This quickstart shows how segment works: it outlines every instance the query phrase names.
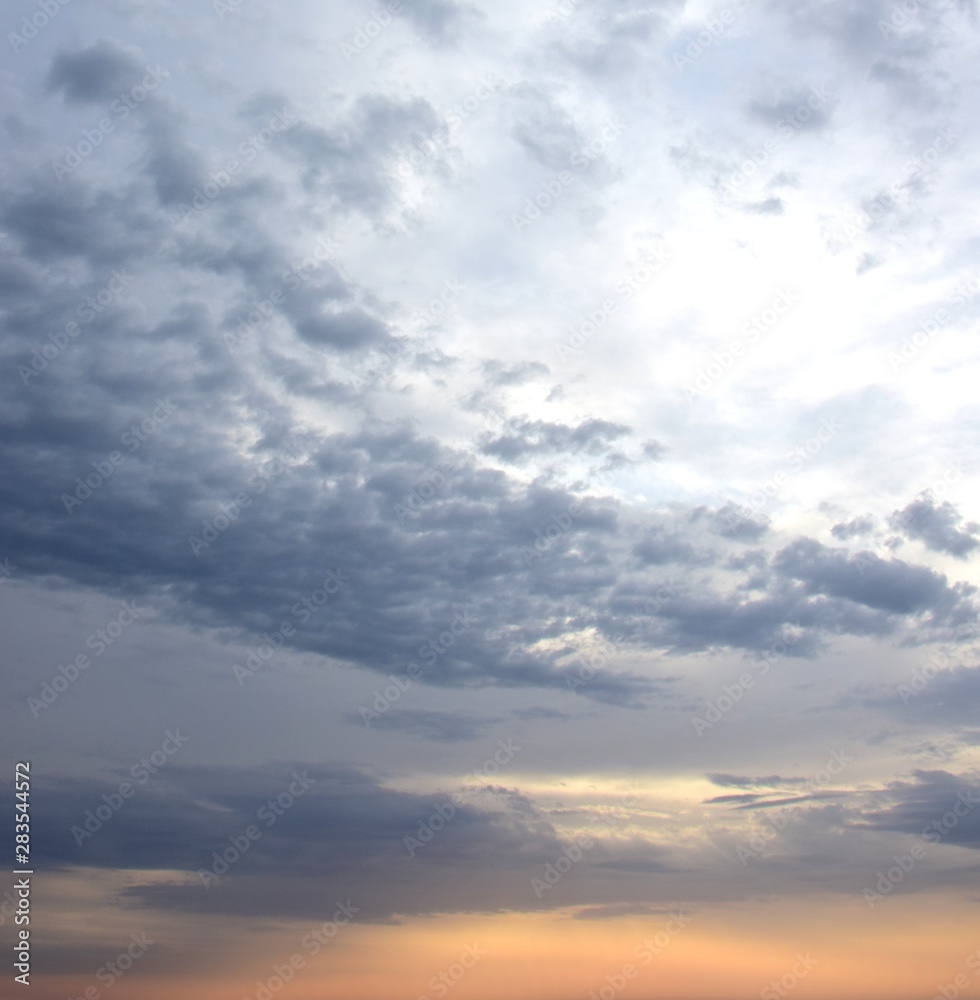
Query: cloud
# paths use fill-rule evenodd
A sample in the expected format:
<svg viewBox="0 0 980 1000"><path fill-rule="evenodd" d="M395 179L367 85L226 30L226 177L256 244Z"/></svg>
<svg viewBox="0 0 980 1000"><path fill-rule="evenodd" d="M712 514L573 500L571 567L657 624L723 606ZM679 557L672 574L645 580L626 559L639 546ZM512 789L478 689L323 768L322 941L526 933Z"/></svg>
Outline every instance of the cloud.
<svg viewBox="0 0 980 1000"><path fill-rule="evenodd" d="M755 777L718 773L711 773L707 775L711 782L722 787L755 788L772 788L802 784L806 783L807 779L799 777L785 777L777 774Z"/></svg>
<svg viewBox="0 0 980 1000"><path fill-rule="evenodd" d="M583 453L595 456L606 452L612 442L629 434L631 429L627 426L600 419L593 419L574 426L524 418L508 420L505 432L497 436L490 434L485 436L482 447L483 452L515 464L541 454Z"/></svg>
<svg viewBox="0 0 980 1000"><path fill-rule="evenodd" d="M296 637L296 647L383 672L399 669L466 604L481 622L435 660L423 680L443 686L568 687L585 632L630 635L630 652L672 654L728 648L760 655L792 627L800 632L792 655L814 655L829 634L890 635L900 626L886 616L965 614L966 597L929 568L894 562L861 568L838 552L801 538L769 558L756 550L751 566L726 545L777 543L768 518L731 502L716 510L694 502L668 514L613 501L592 501L557 538L545 534L582 497L558 483L568 459L600 459L612 475L641 467L617 450L635 434L630 424L603 416L513 417L464 446L419 433L409 417L383 421L371 415L373 392L389 391L384 376L359 392L347 365L379 365L382 350L406 382L404 399L422 388L436 356L439 378L456 378L453 359L426 342L397 334L392 301L356 279L334 254L300 270L318 242L303 224L314 201L321 219L350 220L353 211L378 224L405 208L389 171L415 142L443 125L427 97L377 92L340 98L315 121L301 115L250 168L185 227L174 228L171 211L202 178L206 159L190 138L189 120L168 104L145 102L134 172L114 187L83 173L62 185L33 176L4 195L0 217L21 253L6 259L7 385L19 401L1 410L7 513L0 521L0 543L31 574L60 576L126 594L166 594L166 613L176 620L240 629L246 638L280 626L330 567L351 575L350 586ZM129 50L105 41L58 54L48 82L73 100L103 95L142 65ZM162 396L178 401L178 415L70 514L64 501ZM56 331L103 287L115 269L128 283L26 387L16 373L39 349L38 331ZM669 695L674 681L610 667L581 690L587 697L631 708ZM647 45L664 29L661 12L643 7L626 16L601 12L604 45ZM522 114L555 126L535 133L550 150L587 134L561 119L559 98L546 88L526 92ZM549 373L543 361L483 356L480 369L487 383L514 391ZM235 100L229 129L257 127L289 97L265 86ZM405 504L423 475L442 463L457 469L448 485L415 510ZM188 543L243 493L249 505L198 555ZM640 439L646 460L676 461L677 449L647 431ZM642 613L669 565L681 581L673 597ZM717 564L750 574L737 585L696 575ZM530 481L479 465L483 456L534 472ZM268 221L288 217L307 237L287 242ZM969 545L944 508L947 543ZM634 21L648 26L634 42L625 28ZM402 718L409 731L423 732L422 718ZM55 261L72 262L72 279L52 266ZM419 6L412 16L436 17L436 7ZM41 467L31 460L32 449L49 456ZM271 312L257 307L282 292ZM488 399L469 395L478 413ZM241 346L227 344L245 326Z"/></svg>
<svg viewBox="0 0 980 1000"><path fill-rule="evenodd" d="M346 110L346 114L328 127L301 120L283 134L277 145L300 167L301 181L308 194L326 202L335 210L344 213L356 210L371 218L380 218L398 203L390 172L415 149L419 140L430 140L445 125L428 101L418 97L404 100L379 94L359 96Z"/></svg>
<svg viewBox="0 0 980 1000"><path fill-rule="evenodd" d="M886 807L864 816L859 826L866 829L915 835L933 843L951 844L975 850L980 848L980 782L975 774L953 774L943 770L913 771L912 779L892 783L885 794L893 801Z"/></svg>
<svg viewBox="0 0 980 1000"><path fill-rule="evenodd" d="M93 275L93 280L108 280L113 269L123 267L147 253L158 241L162 233L159 222L123 194L61 186L44 174L33 182L27 191L3 199L0 216L7 230L22 240L26 253L40 262L75 259L103 270L102 275ZM128 221L124 218L128 207L134 210Z"/></svg>
<svg viewBox="0 0 980 1000"><path fill-rule="evenodd" d="M670 563L683 563L688 565L713 562L712 556L708 553L698 553L692 545L677 532L669 532L658 526L649 528L644 538L633 546L633 554L645 565L664 565Z"/></svg>
<svg viewBox="0 0 980 1000"><path fill-rule="evenodd" d="M958 511L948 500L937 505L934 499L927 496L913 501L900 511L895 511L890 518L892 528L903 532L910 538L921 541L932 551L945 553L961 559L967 558L980 544L980 524L973 522L965 523Z"/></svg>
<svg viewBox="0 0 980 1000"><path fill-rule="evenodd" d="M84 829L86 814L117 792L121 774L108 781L47 778L38 783L38 837L33 850L49 872L79 867L178 872L193 876L180 885L149 878L123 891L124 897L151 907L194 914L311 918L321 913L324 899L351 899L359 909L358 922L388 922L404 915L512 909L551 909L555 903L534 896L529 881L565 847L550 823L526 796L502 789L486 789L451 807L451 791L423 795L391 790L360 769L289 762L259 768L169 767L136 792L89 838L71 831ZM660 862L649 859L650 847L619 848L611 838L598 838L596 863L612 870L663 870ZM251 826L259 835L227 870L214 860ZM440 808L451 816L420 847L417 832ZM198 872L214 867L224 873L206 887ZM301 795L283 797L298 779L307 786ZM639 849L647 852L645 860L633 857Z"/></svg>
<svg viewBox="0 0 980 1000"><path fill-rule="evenodd" d="M404 13L413 23L416 29L420 32L433 44L441 45L457 41L460 35L467 26L472 26L484 17L482 11L474 5L467 3L458 3L451 0L402 0Z"/></svg>
<svg viewBox="0 0 980 1000"><path fill-rule="evenodd" d="M57 53L52 60L48 75L48 85L52 91L61 92L67 100L77 103L90 103L109 102L131 88L146 73L146 65L139 50L123 46L107 39L101 39L91 46L70 51L64 50Z"/></svg>
<svg viewBox="0 0 980 1000"><path fill-rule="evenodd" d="M762 537L768 530L769 519L765 514L755 518L750 510L730 502L713 513L714 529L721 536L735 540L746 542L756 541Z"/></svg>
<svg viewBox="0 0 980 1000"><path fill-rule="evenodd" d="M552 171L566 170L570 165L573 154L587 143L588 138L568 112L560 107L548 91L526 85L512 91L516 119L511 132L513 138L541 165Z"/></svg>
<svg viewBox="0 0 980 1000"><path fill-rule="evenodd" d="M831 533L837 540L847 541L855 537L859 537L870 534L875 529L875 519L869 516L861 516L846 522L841 522L832 526Z"/></svg>
<svg viewBox="0 0 980 1000"><path fill-rule="evenodd" d="M549 371L548 367L540 362L523 362L515 364L508 364L504 362L495 360L490 360L483 363L482 370L484 377L489 384L498 387L520 385L532 380L537 377L547 375Z"/></svg>
<svg viewBox="0 0 980 1000"><path fill-rule="evenodd" d="M652 461L658 461L664 456L667 450L666 446L656 439L651 439L643 442L643 451L644 457Z"/></svg>
<svg viewBox="0 0 980 1000"><path fill-rule="evenodd" d="M663 45L669 40L673 17L684 8L680 0L672 0L666 3L641 0L624 7L605 4L583 10L581 5L574 9L575 16L570 23L556 17L556 24L562 29L555 47L574 68L588 79L606 84L619 78L626 79L655 52L659 54Z"/></svg>
<svg viewBox="0 0 980 1000"><path fill-rule="evenodd" d="M748 109L751 115L778 131L781 136L789 129L794 132L819 131L826 127L830 120L832 109L827 107L829 95L805 87L792 93L782 93L771 96L767 99L756 99L751 102Z"/></svg>
<svg viewBox="0 0 980 1000"><path fill-rule="evenodd" d="M801 581L809 592L842 598L876 609L896 614L910 614L931 611L943 617L948 616L970 590L959 591L949 586L945 576L927 568L896 560L885 561L870 552L852 557L842 550L829 548L814 540L800 539L778 552L773 561L775 570L785 577Z"/></svg>

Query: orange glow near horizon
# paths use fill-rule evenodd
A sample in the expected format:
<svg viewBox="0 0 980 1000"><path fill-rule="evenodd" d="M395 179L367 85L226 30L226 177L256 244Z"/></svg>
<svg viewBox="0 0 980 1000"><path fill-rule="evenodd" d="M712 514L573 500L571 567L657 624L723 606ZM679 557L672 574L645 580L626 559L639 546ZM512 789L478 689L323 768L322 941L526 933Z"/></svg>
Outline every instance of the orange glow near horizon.
<svg viewBox="0 0 980 1000"><path fill-rule="evenodd" d="M333 946L314 958L299 945L311 922L280 924L262 936L250 931L233 954L223 951L219 972L129 975L126 981L126 1000L217 1000L267 1000L260 987L285 1000L320 1000L334 996L348 1000L501 1000L567 1000L574 997L626 1000L756 1000L772 981L791 976L800 954L813 963L784 993L793 999L929 1000L958 974L970 979L961 997L976 997L980 986L980 961L966 962L980 947L973 903L934 895L894 897L872 912L861 899L819 898L717 905L696 911L690 925L666 935L667 914L599 920L574 920L569 913L447 916L407 920L402 925L351 925ZM38 1000L75 1000L96 983L93 977L39 976L31 994ZM274 977L297 954L303 957L302 968L281 988ZM485 953L460 975L468 946ZM643 962L645 939L663 948ZM102 988L100 997L123 996L122 990ZM189 918L207 936L207 919Z"/></svg>

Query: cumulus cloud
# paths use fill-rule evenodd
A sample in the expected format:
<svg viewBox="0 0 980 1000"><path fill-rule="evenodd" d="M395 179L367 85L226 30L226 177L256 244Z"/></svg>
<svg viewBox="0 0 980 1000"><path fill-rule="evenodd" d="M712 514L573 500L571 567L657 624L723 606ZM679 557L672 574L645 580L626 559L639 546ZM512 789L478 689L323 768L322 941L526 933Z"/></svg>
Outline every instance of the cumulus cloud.
<svg viewBox="0 0 980 1000"><path fill-rule="evenodd" d="M980 524L965 521L957 509L947 500L938 505L933 498L927 496L914 501L891 516L890 523L895 530L903 531L909 538L921 541L932 551L941 552L960 558L967 558L980 544Z"/></svg>

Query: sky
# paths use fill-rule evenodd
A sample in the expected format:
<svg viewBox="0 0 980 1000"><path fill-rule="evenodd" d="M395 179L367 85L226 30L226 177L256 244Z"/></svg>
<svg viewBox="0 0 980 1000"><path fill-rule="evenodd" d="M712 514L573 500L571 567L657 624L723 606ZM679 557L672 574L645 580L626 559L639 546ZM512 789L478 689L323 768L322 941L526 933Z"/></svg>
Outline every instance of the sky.
<svg viewBox="0 0 980 1000"><path fill-rule="evenodd" d="M980 478L977 10L970 0L543 0L388 0L387 4L254 0L25 0L4 10L0 179L0 615L4 636L4 814L15 814L14 763L30 763L30 993L35 999L344 1000L777 1000L949 1000L980 995L980 665ZM6 953L20 938L14 854L0 909Z"/></svg>

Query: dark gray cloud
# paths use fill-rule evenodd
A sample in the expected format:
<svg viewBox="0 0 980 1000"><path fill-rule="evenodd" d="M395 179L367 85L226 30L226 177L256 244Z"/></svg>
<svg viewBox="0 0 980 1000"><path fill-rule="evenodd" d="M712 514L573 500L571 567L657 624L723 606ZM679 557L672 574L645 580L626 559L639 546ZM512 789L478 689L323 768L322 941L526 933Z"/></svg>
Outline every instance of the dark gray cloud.
<svg viewBox="0 0 980 1000"><path fill-rule="evenodd" d="M807 779L799 777L787 777L776 774L755 777L720 773L711 773L707 775L711 782L721 787L752 788L766 789L797 785L806 783ZM710 801L721 801L717 798Z"/></svg>
<svg viewBox="0 0 980 1000"><path fill-rule="evenodd" d="M717 534L730 539L745 542L757 541L768 532L769 518L765 515L757 516L749 509L729 501L722 507L712 513L713 525Z"/></svg>
<svg viewBox="0 0 980 1000"><path fill-rule="evenodd" d="M483 13L476 5L468 3L459 3L454 0L402 0L402 10L414 25L430 42L441 45L456 41L461 33L469 26L474 26L485 17Z"/></svg>
<svg viewBox="0 0 980 1000"><path fill-rule="evenodd" d="M33 852L49 872L75 868L186 872L195 878L178 886L149 879L122 891L126 901L189 914L232 915L256 917L315 918L323 912L324 900L351 900L358 909L357 923L385 923L420 914L550 909L571 903L607 905L622 903L618 879L608 885L608 874L664 874L676 870L669 852L636 839L620 840L601 818L587 816L593 844L576 867L576 878L551 895L535 895L530 883L567 847L546 815L524 795L495 785L476 790L447 789L427 795L395 791L360 769L289 762L256 768L180 767L175 763L136 790L98 829L88 816L130 776L122 773L102 781L47 778L37 783L38 803L35 814L39 833ZM253 827L249 848L225 870L219 856ZM419 840L419 832L441 813L446 821L431 824L433 835ZM222 872L220 879L202 880L199 872L213 867ZM94 831L90 838L83 835L87 818ZM641 891L627 894L645 906Z"/></svg>
<svg viewBox="0 0 980 1000"><path fill-rule="evenodd" d="M136 51L107 39L101 39L93 45L72 51L64 50L57 53L52 60L48 76L48 84L51 90L62 93L67 100L79 103L88 102L108 102L135 85L146 72L146 65Z"/></svg>
<svg viewBox="0 0 980 1000"><path fill-rule="evenodd" d="M575 426L523 418L509 419L505 431L497 436L486 434L482 447L483 452L513 463L524 461L538 455L580 453L594 456L604 454L613 442L631 433L629 427L600 419L592 419Z"/></svg>
<svg viewBox="0 0 980 1000"><path fill-rule="evenodd" d="M174 209L182 203L192 201L195 187L206 186L209 180L202 154L187 144L178 124L165 114L151 114L145 126L146 148L144 155L144 169L153 182L155 192L160 204Z"/></svg>
<svg viewBox="0 0 980 1000"><path fill-rule="evenodd" d="M842 541L846 541L852 538L864 536L874 531L876 521L871 517L866 515L858 517L846 522L840 522L832 526L831 532L834 537Z"/></svg>
<svg viewBox="0 0 980 1000"><path fill-rule="evenodd" d="M164 231L159 219L152 216L144 205L134 204L127 192L115 193L68 184L60 185L45 171L24 192L9 192L0 202L0 217L7 230L22 242L26 254L43 263L75 259L103 272L91 275L93 280L107 281L113 269L123 267L157 247ZM63 302L69 298L69 289L62 284ZM82 287L75 301L86 298ZM45 317L52 324L57 323L57 317ZM45 308L52 309L53 303L42 303Z"/></svg>
<svg viewBox="0 0 980 1000"><path fill-rule="evenodd" d="M608 638L624 632L638 649L686 651L728 647L764 653L791 623L803 631L791 655L811 655L828 634L889 634L899 626L859 607L891 613L951 615L964 596L927 568L895 563L864 567L804 539L784 549L773 563L780 576L801 581L753 600L686 583L644 611L665 580L658 568L668 563L686 574L709 563L718 538L757 542L768 529L733 506L620 520L620 506L604 500L584 504L568 489L518 482L419 435L406 423L367 422L356 433L312 433L295 428L267 385L249 375L237 353L224 347L211 310L191 293L159 321L141 330L130 306L109 306L81 335L70 359L59 355L25 387L9 363L6 378L19 403L1 410L4 514L0 516L0 544L26 573L63 576L128 595L167 592L168 612L178 619L244 629L252 637L296 621L292 609L322 584L327 569L345 572L350 583L290 640L299 649L322 653L383 672L405 670L465 607L476 624L438 652L428 648L424 682L451 686L528 685L563 688L578 675L574 647L552 644L568 630L596 627ZM601 453L629 431L625 426L595 419L575 426L521 418L483 442L485 452L514 459ZM289 258L267 240L256 240L245 251L229 243L181 251L201 272L264 294ZM154 409L161 397L174 398L176 414L70 514L65 502L119 444L124 429ZM668 693L662 680L607 668L580 691L588 697L631 707ZM63 290L29 306L13 292L24 320L16 364L29 364L35 325L54 330L77 292ZM310 299L284 303L282 314L291 320L326 300L351 301L356 293L326 264L310 282ZM264 374L314 390L256 330L252 336L269 361ZM243 410L251 414L257 442L244 455L224 434ZM227 525L195 553L190 542L223 517ZM442 465L456 470L443 482L425 476ZM352 393L326 383L321 390L342 401ZM224 513L240 494L247 502L232 519ZM37 447L50 455L42 466L31 459ZM227 330L246 298L222 321ZM815 605L813 592L835 598Z"/></svg>
<svg viewBox="0 0 980 1000"><path fill-rule="evenodd" d="M672 870L670 865L654 858L644 857L620 859L601 862L596 866L600 869L617 872L645 874L668 872Z"/></svg>
<svg viewBox="0 0 980 1000"><path fill-rule="evenodd" d="M562 632L556 609L596 579L588 564L616 532L612 510L582 511L572 531L539 554L535 536L576 503L573 494L545 488L520 489L500 474L479 471L403 426L381 426L353 435L294 440L292 455L273 408L265 428L266 438L245 465L229 453L217 425L211 433L191 432L200 411L187 397L207 336L185 323L174 329L178 350L187 355L180 382L156 381L147 373L122 399L112 386L84 394L68 391L57 370L44 373L33 402L50 414L45 422L7 413L2 457L7 466L30 466L30 449L45 441L62 455L26 480L6 480L7 517L0 519L4 546L29 572L77 574L77 578L99 586L115 576L121 590L147 594L162 586L172 586L173 613L246 628L255 635L299 622L292 608L322 585L327 570L344 572L350 583L297 633L297 647L355 660L383 671L403 670L420 656L426 659L425 682L476 686L488 682L487 670L505 684L561 685L572 670L559 664L559 653L526 652L539 639ZM178 385L177 410L171 421L69 514L63 499L86 489L76 481L105 461L127 426ZM625 702L656 687L644 678L607 674L590 684L588 695ZM459 466L451 488L412 511L408 499L428 468L447 462ZM469 627L446 647L420 649L444 632L464 605L472 616ZM232 367L213 346L217 368L201 379L230 387ZM514 581L513 600L499 604L493 582L503 574ZM12 512L30 498L46 497L27 523ZM229 408L263 398L240 387L227 398ZM484 639L483 630L503 620L514 626L504 638ZM195 552L191 539L201 539L217 518L225 527ZM230 522L225 512L243 494L247 502ZM573 555L568 548L572 539L585 551Z"/></svg>
<svg viewBox="0 0 980 1000"><path fill-rule="evenodd" d="M279 141L285 154L298 164L302 183L307 192L339 212L359 211L373 218L382 216L386 210L396 204L395 186L390 173L424 142L432 142L435 134L445 132L445 125L428 101L421 98L400 99L378 94L361 96L347 109L347 113L330 128L301 121L285 132ZM433 169L441 169L442 159L425 159Z"/></svg>
<svg viewBox="0 0 980 1000"><path fill-rule="evenodd" d="M731 555L725 564L728 568L739 571L758 570L765 570L768 565L768 560L765 552L761 548L739 552Z"/></svg>
<svg viewBox="0 0 980 1000"><path fill-rule="evenodd" d="M932 551L942 552L965 560L980 544L980 523L966 522L955 506L948 501L937 504L932 497L926 496L912 502L901 510L894 512L890 519L890 524L894 530L905 532L907 537L921 541Z"/></svg>
<svg viewBox="0 0 980 1000"><path fill-rule="evenodd" d="M15 403L1 409L5 477L0 542L28 574L60 575L122 593L167 593L168 612L177 619L241 628L251 637L279 627L331 568L350 574L350 584L295 640L295 646L384 671L403 669L463 606L480 622L437 656L424 675L428 684L565 686L577 673L575 647L552 644L570 628L628 635L631 649L681 652L725 648L764 653L791 626L801 632L791 655L811 655L830 634L887 635L899 627L884 615L951 614L963 596L929 569L896 562L863 568L803 538L781 551L773 564L781 583L775 588L762 555L733 567L755 572L740 586L762 592L754 600L687 577L724 556L722 542L759 543L771 533L766 519L734 504L636 518L612 502L590 503L566 525L577 494L553 485L524 485L420 435L406 423L364 422L358 430L316 433L296 427L286 396L364 407L365 399L339 375L341 358L383 348L406 360L421 356L416 345L392 335L385 304L322 258L307 273L248 206L288 204L284 189L263 177L274 164L291 166L323 211L345 218L353 207L377 220L398 202L386 172L419 139L441 125L426 99L374 95L340 103L329 126L300 121L279 136L264 166L250 180L235 181L185 227L175 227L170 212L202 178L204 158L187 138L185 121L162 103L146 110L138 172L111 192L81 176L62 185L36 178L5 194L1 218L22 252L0 253L8 318L5 377ZM609 469L630 466L614 447L633 433L627 425L597 417L572 423L513 416L480 440L482 454L518 465L542 458L559 466L571 456L602 458ZM73 95L103 93L136 66L127 52L104 43L57 56L50 83ZM176 400L176 415L70 515L63 498L119 445L120 435L165 397ZM99 311L69 346L25 384L18 374L44 343L37 331L57 331L90 295L97 295L115 268L127 276L127 289ZM606 669L582 690L589 697L631 707L670 693L666 680ZM541 362L486 360L482 373L500 388L548 374ZM197 555L188 543L244 491L249 505ZM427 471L442 464L456 468L450 483L422 503L408 503ZM280 103L280 95L262 92L240 103L239 118L251 128ZM672 597L643 610L662 584L665 565L686 579ZM245 417L255 443L232 447L228 431ZM49 268L58 259L80 264L70 282ZM277 290L283 295L270 316L253 312ZM648 439L645 458L661 459L667 447ZM50 457L41 467L31 460L38 448ZM288 441L293 451L275 474ZM174 269L161 286L161 264ZM228 345L245 325L242 345Z"/></svg>
<svg viewBox="0 0 980 1000"><path fill-rule="evenodd" d="M698 552L690 542L678 532L671 532L660 527L651 527L646 533L644 537L633 546L633 554L645 565L663 565L671 563L682 563L688 565L707 564L715 561L711 552Z"/></svg>
<svg viewBox="0 0 980 1000"><path fill-rule="evenodd" d="M889 786L886 793L892 802L884 808L863 817L859 825L866 829L908 834L923 838L932 843L944 843L972 849L980 849L980 782L976 775L958 775L942 770L918 770L913 773L912 780L898 781Z"/></svg>
<svg viewBox="0 0 980 1000"><path fill-rule="evenodd" d="M453 816L437 834L412 856L404 838L418 836L419 826L451 802L451 789L428 796L394 791L358 769L291 762L259 768L181 768L175 763L135 791L91 837L83 836L87 813L104 804L103 793L111 798L129 774L120 774L107 781L46 779L38 785L36 857L50 871L74 867L185 871L193 875L214 865L214 852L221 853L251 825L261 833L221 879L205 887L204 879L182 887L139 886L127 894L154 905L191 912L300 917L317 916L325 898L352 899L361 909L360 921L388 921L397 914L467 911L506 905L532 866L543 865L563 848L550 823L523 797L501 790L452 806ZM468 880L432 879L433 867L462 872L476 865L482 874ZM259 886L272 893L263 901Z"/></svg>
<svg viewBox="0 0 980 1000"><path fill-rule="evenodd" d="M940 619L946 619L972 591L970 587L950 586L944 575L924 567L912 565L900 560L883 560L870 552L851 556L843 550L829 548L813 540L801 539L780 551L773 560L773 567L785 577L801 581L808 592L843 598L868 607L896 614L910 614L931 612Z"/></svg>

